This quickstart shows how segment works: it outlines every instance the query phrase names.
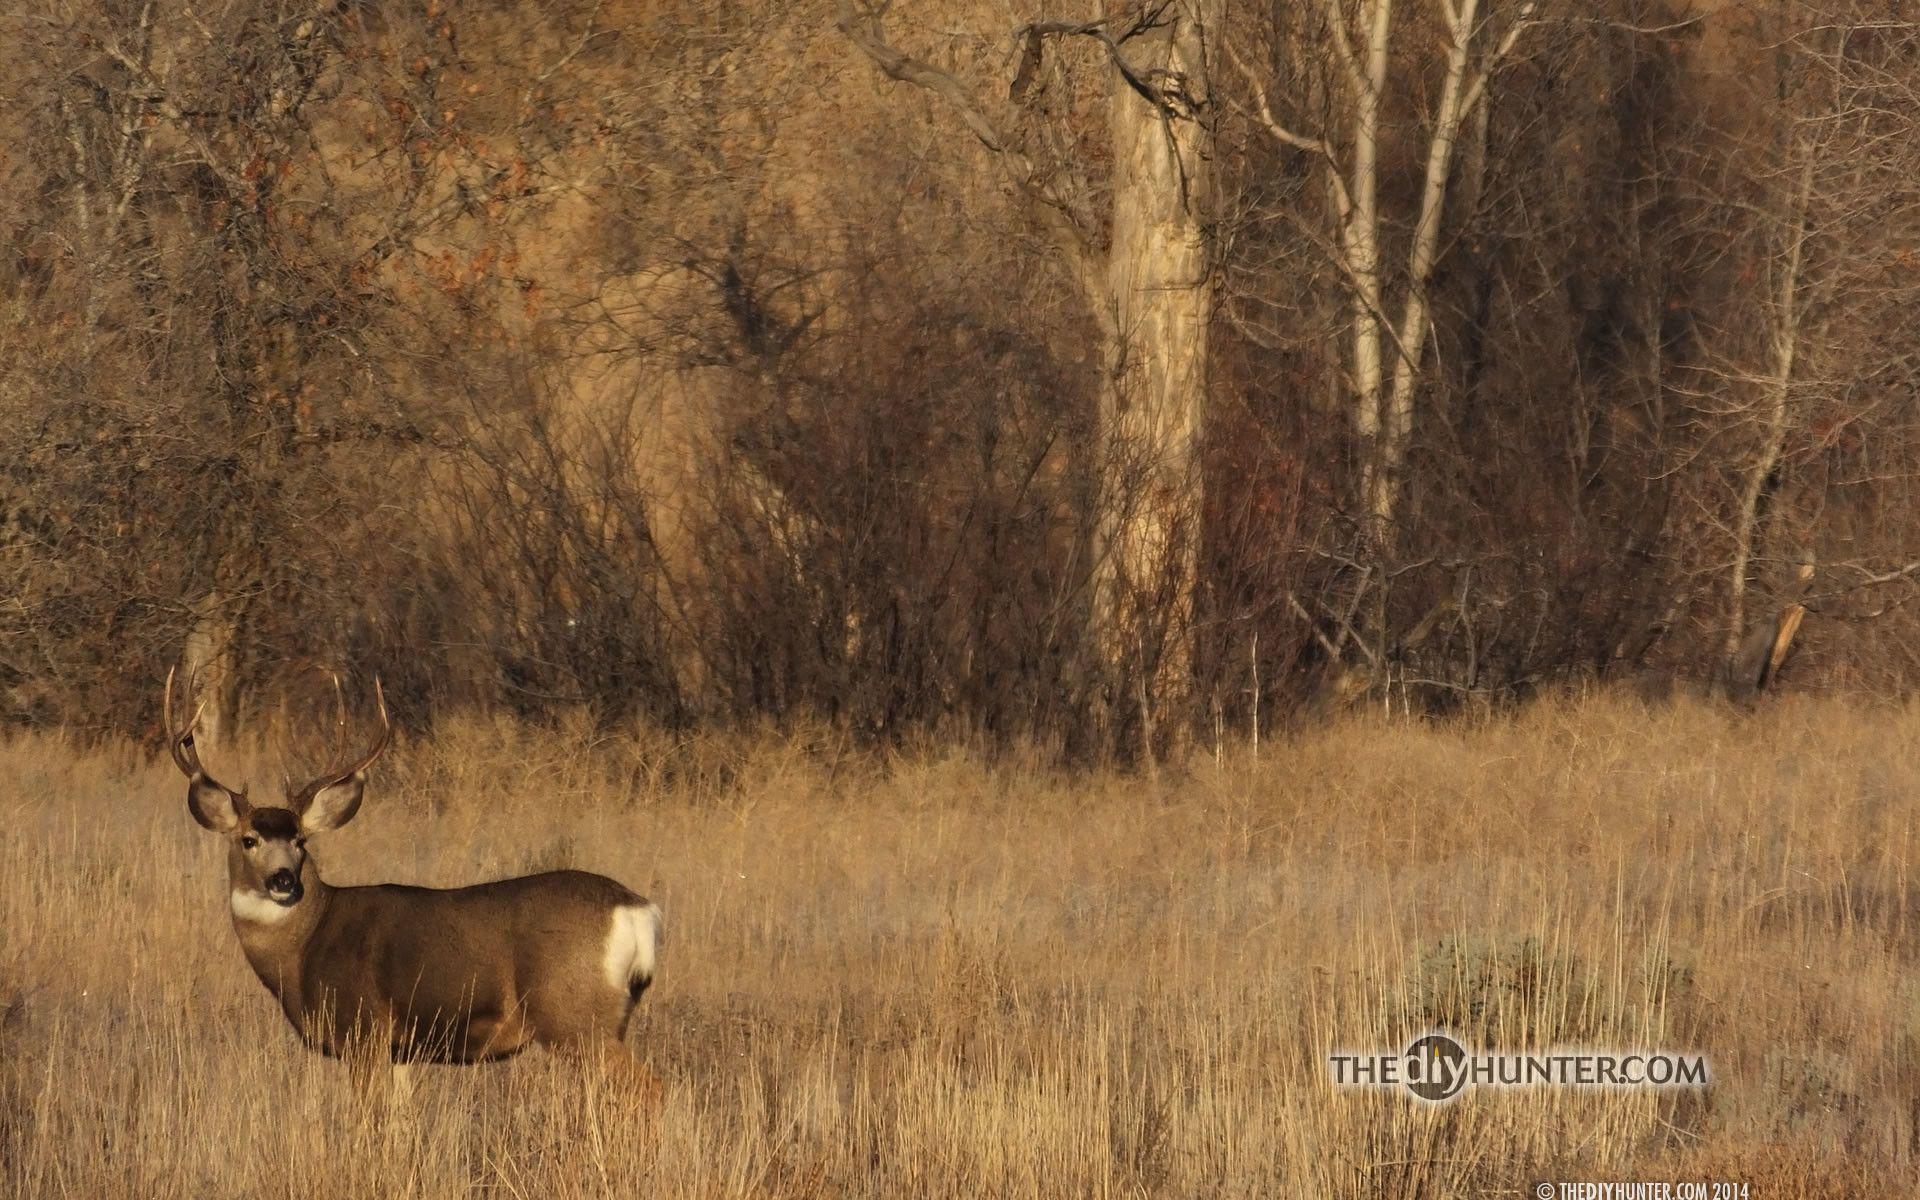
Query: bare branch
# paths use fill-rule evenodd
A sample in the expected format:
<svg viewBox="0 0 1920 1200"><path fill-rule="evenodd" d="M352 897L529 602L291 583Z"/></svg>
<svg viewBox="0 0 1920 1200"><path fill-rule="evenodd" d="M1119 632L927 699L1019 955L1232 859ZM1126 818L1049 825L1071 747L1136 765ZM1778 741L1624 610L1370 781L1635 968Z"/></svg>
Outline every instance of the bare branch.
<svg viewBox="0 0 1920 1200"><path fill-rule="evenodd" d="M1056 181L1012 141L982 110L968 86L950 73L913 58L886 41L880 22L881 10L858 7L854 0L840 0L837 27L889 78L916 86L939 98L996 157L1038 223L1047 233L1056 251L1066 259L1087 300L1089 310L1108 336L1114 336L1113 315L1105 299L1101 268L1090 231L1084 228L1056 187Z"/></svg>

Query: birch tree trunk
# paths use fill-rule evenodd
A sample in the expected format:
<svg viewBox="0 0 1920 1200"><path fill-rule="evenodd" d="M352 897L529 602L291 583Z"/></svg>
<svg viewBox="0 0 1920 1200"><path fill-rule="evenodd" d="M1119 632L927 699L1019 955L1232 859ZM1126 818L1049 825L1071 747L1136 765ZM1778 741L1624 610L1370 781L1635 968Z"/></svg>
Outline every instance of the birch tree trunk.
<svg viewBox="0 0 1920 1200"><path fill-rule="evenodd" d="M1428 129L1419 205L1398 286L1389 289L1383 268L1380 200L1380 112L1390 81L1394 0L1360 0L1350 8L1339 0L1328 0L1327 71L1347 117L1344 130L1328 124L1320 134L1302 132L1270 100L1259 71L1242 59L1240 69L1251 89L1262 126L1282 145L1318 156L1325 164L1330 209L1335 219L1340 266L1351 310L1351 419L1363 449L1359 495L1364 508L1380 527L1391 524L1398 511L1400 473L1408 448L1431 322L1429 288L1438 259L1445 211L1463 123L1470 115L1483 120L1487 80L1533 22L1534 0L1518 4L1502 36L1475 62L1475 41L1484 31L1479 0L1446 0L1440 5L1446 38L1446 69L1439 101ZM1358 45L1348 27L1358 26Z"/></svg>
<svg viewBox="0 0 1920 1200"><path fill-rule="evenodd" d="M1264 79L1269 72L1228 47L1255 102L1255 115L1274 141L1322 160L1338 265L1350 315L1347 387L1359 459L1355 509L1364 518L1363 541L1368 567L1356 580L1353 608L1359 610L1365 589L1373 588L1373 635L1383 647L1388 639L1386 583L1403 514L1404 482L1432 323L1429 291L1440 256L1449 192L1465 120L1483 120L1488 80L1533 23L1538 0L1521 0L1504 8L1504 30L1495 38L1477 0L1438 0L1445 68L1440 94L1426 129L1419 204L1403 261L1387 262L1382 247L1394 223L1381 213L1382 109L1396 70L1417 70L1417 60L1393 53L1395 0L1324 0L1326 21L1320 53L1331 113L1321 111L1310 95L1270 97ZM1485 127L1475 127L1481 160L1470 168L1475 193L1484 169Z"/></svg>
<svg viewBox="0 0 1920 1200"><path fill-rule="evenodd" d="M1802 277L1817 153L1814 147L1802 146L1803 161L1784 216L1784 244L1775 262L1769 330L1770 370L1762 382L1761 442L1745 473L1733 528L1733 558L1728 580L1728 603L1724 650L1729 666L1738 657L1746 631L1751 568L1758 531L1767 498L1775 488L1789 427L1789 408L1800 332Z"/></svg>
<svg viewBox="0 0 1920 1200"><path fill-rule="evenodd" d="M1382 304L1378 204L1379 112L1386 85L1393 0L1372 0L1365 14L1366 52L1363 64L1355 62L1342 37L1338 47L1351 106L1351 183L1345 193L1335 194L1340 220L1340 241L1351 295L1353 351L1353 424L1366 455L1362 465L1361 496L1370 510L1381 484L1382 391ZM1344 24L1335 26L1344 36Z"/></svg>
<svg viewBox="0 0 1920 1200"><path fill-rule="evenodd" d="M1401 479L1412 430L1415 389L1419 381L1430 326L1429 287L1438 254L1440 232L1462 118L1467 109L1476 105L1486 76L1481 74L1468 95L1469 51L1477 17L1478 0L1459 0L1458 7L1446 9L1451 41L1441 99L1430 136L1419 211L1409 257L1405 298L1396 339L1397 355L1374 458L1370 510L1377 525L1385 530L1395 519Z"/></svg>

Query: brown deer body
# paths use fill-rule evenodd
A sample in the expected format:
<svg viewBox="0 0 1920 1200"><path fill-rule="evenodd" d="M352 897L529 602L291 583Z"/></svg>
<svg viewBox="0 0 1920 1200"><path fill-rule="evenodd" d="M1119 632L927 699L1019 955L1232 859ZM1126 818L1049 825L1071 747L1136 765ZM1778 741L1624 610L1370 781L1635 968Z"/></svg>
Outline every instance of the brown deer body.
<svg viewBox="0 0 1920 1200"><path fill-rule="evenodd" d="M248 962L309 1047L337 1057L352 1049L397 1061L467 1063L507 1057L534 1043L608 1057L624 1067L632 1064L623 1039L633 1010L653 976L660 937L660 911L648 901L610 878L576 871L556 871L447 890L391 884L336 888L325 883L306 847L307 836L340 827L358 811L368 767L384 748L391 728L380 696L381 737L368 755L289 793L284 806L260 806L214 780L199 762L191 729L174 729L169 676L166 717L174 761L189 778L188 805L196 821L228 841L230 908Z"/></svg>

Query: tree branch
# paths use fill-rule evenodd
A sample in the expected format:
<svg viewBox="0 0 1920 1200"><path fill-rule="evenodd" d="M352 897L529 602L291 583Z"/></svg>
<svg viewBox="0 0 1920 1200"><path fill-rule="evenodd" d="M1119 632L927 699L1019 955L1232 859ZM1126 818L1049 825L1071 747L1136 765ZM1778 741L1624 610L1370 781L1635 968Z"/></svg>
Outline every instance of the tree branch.
<svg viewBox="0 0 1920 1200"><path fill-rule="evenodd" d="M1115 317L1106 301L1101 271L1092 238L1057 191L1053 180L985 114L967 85L952 74L911 57L886 41L880 22L880 10L859 7L854 0L839 0L837 26L888 78L920 87L945 103L987 149L993 152L1039 225L1047 233L1056 251L1066 258L1086 298L1088 307L1109 341L1116 339Z"/></svg>

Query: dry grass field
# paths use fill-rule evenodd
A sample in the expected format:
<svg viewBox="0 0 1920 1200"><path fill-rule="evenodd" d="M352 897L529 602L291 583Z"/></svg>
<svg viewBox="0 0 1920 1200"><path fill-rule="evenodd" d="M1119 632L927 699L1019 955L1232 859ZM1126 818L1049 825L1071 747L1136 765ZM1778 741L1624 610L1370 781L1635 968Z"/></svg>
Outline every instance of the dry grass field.
<svg viewBox="0 0 1920 1200"><path fill-rule="evenodd" d="M1461 1196L1530 1194L1537 1179L1733 1180L1764 1197L1897 1195L1920 1173L1920 972L1915 972L1920 709L1787 700L1754 715L1599 700L1540 704L1511 717L1432 725L1359 718L1147 777L1068 774L937 750L880 759L841 752L831 739L544 735L479 720L399 748L381 765L360 820L315 847L332 881L466 882L566 863L613 874L660 901L668 916L662 978L643 1003L632 1041L665 1086L653 1116L544 1053L480 1069L417 1068L412 1099L388 1111L356 1105L343 1067L305 1052L245 965L226 915L223 852L186 816L182 781L166 761L32 737L0 747L0 1193L9 1197L576 1196ZM1647 1046L1704 1051L1715 1075L1705 1092L1479 1090L1444 1105L1329 1085L1331 1049L1393 1047L1436 1025L1487 1047Z"/></svg>

